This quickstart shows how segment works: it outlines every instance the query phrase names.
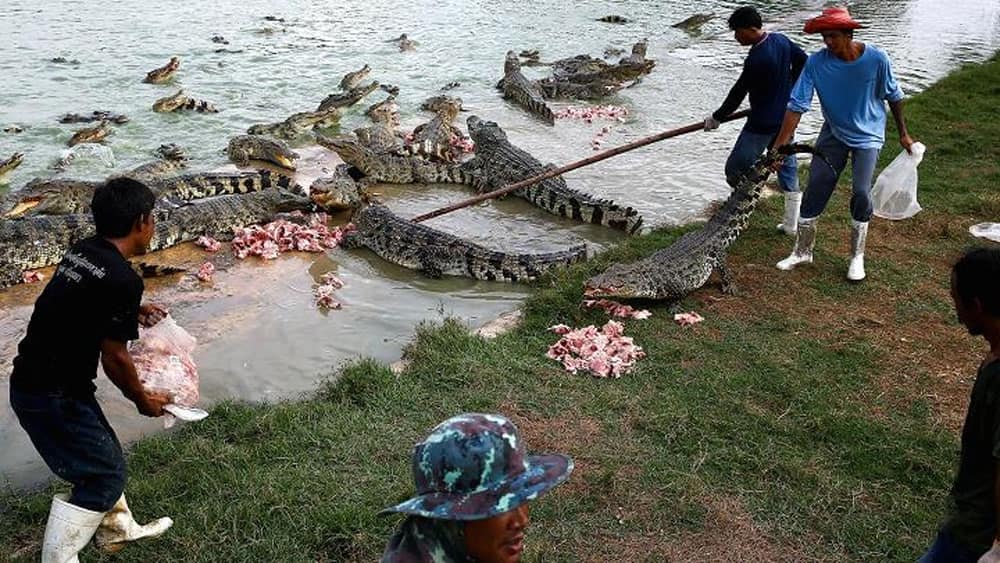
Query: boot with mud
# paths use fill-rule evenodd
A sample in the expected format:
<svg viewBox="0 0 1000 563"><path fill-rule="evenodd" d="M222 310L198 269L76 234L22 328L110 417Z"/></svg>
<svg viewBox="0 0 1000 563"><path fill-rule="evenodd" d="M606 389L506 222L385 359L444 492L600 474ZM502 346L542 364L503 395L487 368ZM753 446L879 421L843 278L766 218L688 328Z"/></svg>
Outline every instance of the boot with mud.
<svg viewBox="0 0 1000 563"><path fill-rule="evenodd" d="M103 551L110 553L118 552L125 547L127 543L141 539L157 537L161 535L172 526L173 520L168 517L163 517L145 525L138 524L134 519L123 494L110 511L105 514L94 536L95 544Z"/></svg>

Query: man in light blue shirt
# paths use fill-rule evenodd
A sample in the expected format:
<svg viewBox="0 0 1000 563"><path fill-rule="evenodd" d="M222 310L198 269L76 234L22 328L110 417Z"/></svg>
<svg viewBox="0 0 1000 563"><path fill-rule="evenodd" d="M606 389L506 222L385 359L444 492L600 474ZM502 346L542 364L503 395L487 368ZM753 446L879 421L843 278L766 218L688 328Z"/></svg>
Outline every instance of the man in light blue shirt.
<svg viewBox="0 0 1000 563"><path fill-rule="evenodd" d="M907 131L902 109L903 94L896 81L887 55L875 46L853 40L853 30L862 27L848 15L847 8L830 8L806 23L805 33L822 33L826 48L811 55L792 91L783 122L773 146L780 147L790 141L803 113L809 110L814 92L818 93L825 121L815 145L816 150L826 156L832 167L821 159L814 159L810 167L810 179L802 203L795 247L791 255L777 264L778 269L789 270L798 265L812 262L817 218L825 208L850 155L852 163L853 185L850 205L852 217L851 259L847 275L850 281L864 280L864 251L869 221L874 211L870 195L876 162L884 141L887 101L900 135L900 143L908 152L913 142Z"/></svg>

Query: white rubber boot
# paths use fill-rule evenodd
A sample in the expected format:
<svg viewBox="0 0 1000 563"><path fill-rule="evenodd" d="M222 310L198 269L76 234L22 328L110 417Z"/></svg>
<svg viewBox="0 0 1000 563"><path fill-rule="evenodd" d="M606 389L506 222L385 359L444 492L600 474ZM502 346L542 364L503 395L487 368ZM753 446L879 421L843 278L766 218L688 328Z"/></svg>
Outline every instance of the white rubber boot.
<svg viewBox="0 0 1000 563"><path fill-rule="evenodd" d="M96 545L102 550L109 553L114 553L124 548L127 542L135 541L140 539L156 537L162 534L173 525L173 520L168 517L160 518L146 525L140 525L134 519L123 494L112 509L105 514L94 537Z"/></svg>
<svg viewBox="0 0 1000 563"><path fill-rule="evenodd" d="M797 226L799 217L799 213L802 196L802 192L784 192L785 204L783 219L782 223L777 225L777 229L782 231L789 235L795 235L797 231Z"/></svg>
<svg viewBox="0 0 1000 563"><path fill-rule="evenodd" d="M72 504L68 502L69 494L62 493L54 496L51 506L43 541L41 563L79 563L77 553L87 545L104 517L104 513L89 510Z"/></svg>
<svg viewBox="0 0 1000 563"><path fill-rule="evenodd" d="M807 219L799 219L797 229L795 246L792 253L786 258L777 263L776 267L781 270L790 270L799 265L812 263L813 259L813 250L815 242L816 232L816 222L818 218L811 218Z"/></svg>
<svg viewBox="0 0 1000 563"><path fill-rule="evenodd" d="M858 281L863 280L866 276L864 265L864 254L869 223L852 220L851 251L851 258L847 274L847 279L851 281Z"/></svg>

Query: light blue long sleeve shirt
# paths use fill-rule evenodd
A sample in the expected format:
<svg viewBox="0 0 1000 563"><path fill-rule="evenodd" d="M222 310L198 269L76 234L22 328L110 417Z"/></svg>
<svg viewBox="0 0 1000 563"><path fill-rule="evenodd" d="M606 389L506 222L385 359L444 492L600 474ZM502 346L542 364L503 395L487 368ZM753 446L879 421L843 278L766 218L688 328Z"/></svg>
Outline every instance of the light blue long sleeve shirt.
<svg viewBox="0 0 1000 563"><path fill-rule="evenodd" d="M818 93L824 117L834 136L849 147L863 149L883 147L886 122L886 101L895 102L903 99L903 93L893 75L889 59L883 51L867 43L864 51L858 59L848 62L837 57L824 48L808 57L804 68L790 95L788 110L802 114L809 110L814 92Z"/></svg>

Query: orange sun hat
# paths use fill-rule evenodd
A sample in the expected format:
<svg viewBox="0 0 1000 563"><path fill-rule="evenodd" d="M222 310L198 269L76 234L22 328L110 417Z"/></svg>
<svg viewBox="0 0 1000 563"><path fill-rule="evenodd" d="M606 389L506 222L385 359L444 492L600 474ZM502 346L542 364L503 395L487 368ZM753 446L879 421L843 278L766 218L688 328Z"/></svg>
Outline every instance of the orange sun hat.
<svg viewBox="0 0 1000 563"><path fill-rule="evenodd" d="M834 7L823 10L821 15L807 21L804 27L804 32L808 34L827 31L850 30L861 28L863 26L851 17L846 7Z"/></svg>

